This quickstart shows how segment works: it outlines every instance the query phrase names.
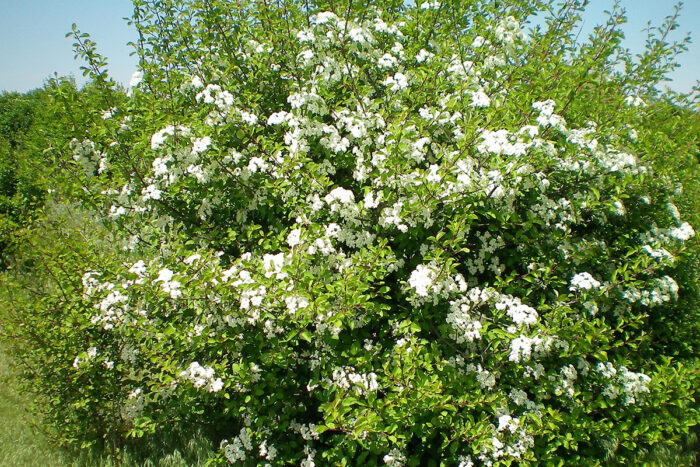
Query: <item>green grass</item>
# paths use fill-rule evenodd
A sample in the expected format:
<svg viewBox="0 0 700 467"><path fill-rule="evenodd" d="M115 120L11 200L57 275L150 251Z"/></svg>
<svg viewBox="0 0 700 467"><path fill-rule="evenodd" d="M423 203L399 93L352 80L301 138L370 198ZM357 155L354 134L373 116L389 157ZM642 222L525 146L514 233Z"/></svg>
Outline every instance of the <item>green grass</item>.
<svg viewBox="0 0 700 467"><path fill-rule="evenodd" d="M66 466L61 451L52 448L44 436L32 427L29 413L25 410L31 404L27 397L17 392L12 372L6 356L0 348L0 466Z"/></svg>

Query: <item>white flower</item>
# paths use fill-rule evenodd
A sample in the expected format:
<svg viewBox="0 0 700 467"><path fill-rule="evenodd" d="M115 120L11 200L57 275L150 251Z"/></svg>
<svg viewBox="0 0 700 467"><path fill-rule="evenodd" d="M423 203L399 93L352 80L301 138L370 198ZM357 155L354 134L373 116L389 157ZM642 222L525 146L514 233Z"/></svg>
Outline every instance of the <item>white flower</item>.
<svg viewBox="0 0 700 467"><path fill-rule="evenodd" d="M416 269L412 272L408 282L411 287L415 290L416 294L422 297L428 297L428 288L432 287L437 277L437 274L435 270L428 266L422 265L418 265Z"/></svg>
<svg viewBox="0 0 700 467"><path fill-rule="evenodd" d="M156 185L151 184L146 187L142 190L142 196L144 201L151 199L159 200L161 197L162 191L155 186Z"/></svg>
<svg viewBox="0 0 700 467"><path fill-rule="evenodd" d="M299 309L307 308L310 305L307 299L303 297L295 295L285 297L285 303L289 314L294 316Z"/></svg>
<svg viewBox="0 0 700 467"><path fill-rule="evenodd" d="M144 277L147 269L144 260L140 260L135 263L132 266L128 271L129 272L133 274L135 274L141 278Z"/></svg>
<svg viewBox="0 0 700 467"><path fill-rule="evenodd" d="M341 227L338 224L334 223L329 223L325 228L325 235L328 237L337 237L341 231Z"/></svg>
<svg viewBox="0 0 700 467"><path fill-rule="evenodd" d="M406 76L402 72L397 72L393 77L389 77L384 80L382 84L386 86L392 91L397 92L406 89L408 86L408 81Z"/></svg>
<svg viewBox="0 0 700 467"><path fill-rule="evenodd" d="M173 299L178 297L182 295L180 288L181 285L179 281L172 280L174 272L167 268L163 268L159 273L159 277L153 283L161 282L161 287L163 291L169 294Z"/></svg>
<svg viewBox="0 0 700 467"><path fill-rule="evenodd" d="M216 392L220 391L223 387L223 382L221 378L218 378L215 380L210 381L208 388L209 392Z"/></svg>
<svg viewBox="0 0 700 467"><path fill-rule="evenodd" d="M669 236L679 241L686 241L695 235L694 230L690 224L685 222L678 227L671 229L669 232Z"/></svg>
<svg viewBox="0 0 700 467"><path fill-rule="evenodd" d="M143 78L143 72L141 71L137 71L132 74L130 79L129 86L134 87L141 83L141 82Z"/></svg>
<svg viewBox="0 0 700 467"><path fill-rule="evenodd" d="M172 125L169 125L152 135L151 140L151 148L154 150L160 149L168 137L174 135L177 130L182 136L188 136L190 132L189 128L184 126L180 126L176 127Z"/></svg>
<svg viewBox="0 0 700 467"><path fill-rule="evenodd" d="M382 197L382 193L380 192L376 193L371 191L365 195L364 200L364 207L368 209L372 209L378 207L380 201Z"/></svg>
<svg viewBox="0 0 700 467"><path fill-rule="evenodd" d="M200 77L198 76L196 76L191 79L191 86L196 89L200 89L200 88L204 87L204 85Z"/></svg>
<svg viewBox="0 0 700 467"><path fill-rule="evenodd" d="M190 256L183 260L184 263L188 265L191 265L201 259L201 255L199 254L194 254Z"/></svg>
<svg viewBox="0 0 700 467"><path fill-rule="evenodd" d="M475 107L489 107L491 101L488 95L487 95L482 88L477 91L471 93L472 99L470 106Z"/></svg>
<svg viewBox="0 0 700 467"><path fill-rule="evenodd" d="M393 55L387 53L378 59L377 63L380 67L385 68L392 68L397 65L398 61L397 60Z"/></svg>
<svg viewBox="0 0 700 467"><path fill-rule="evenodd" d="M294 229L288 234L287 238L287 242L291 249L292 248L301 243L300 238L301 240L301 230L299 229Z"/></svg>
<svg viewBox="0 0 700 467"><path fill-rule="evenodd" d="M255 114L248 112L244 111L240 111L239 114L244 123L246 123L250 125L254 125L258 122L258 118Z"/></svg>
<svg viewBox="0 0 700 467"><path fill-rule="evenodd" d="M572 277L570 284L569 290L573 291L582 290L588 290L601 287L601 283L595 279L587 272L582 272L584 273L579 273Z"/></svg>
<svg viewBox="0 0 700 467"><path fill-rule="evenodd" d="M636 96L627 96L625 99L625 104L632 107L645 107L646 103L640 97L635 95Z"/></svg>
<svg viewBox="0 0 700 467"><path fill-rule="evenodd" d="M203 366L195 361L190 364L188 368L180 373L180 377L190 380L193 384L195 388L205 388L210 392L219 392L223 387L223 382L221 378L214 378L215 372L213 368L209 366Z"/></svg>
<svg viewBox="0 0 700 467"><path fill-rule="evenodd" d="M297 58L304 62L307 62L313 59L314 55L315 55L313 51L309 49L307 49L300 52L297 56Z"/></svg>
<svg viewBox="0 0 700 467"><path fill-rule="evenodd" d="M415 59L417 63L422 63L428 60L434 56L434 54L425 50L426 49L421 49L416 55Z"/></svg>
<svg viewBox="0 0 700 467"><path fill-rule="evenodd" d="M338 17L334 13L330 12L321 12L310 18L312 22L319 25L335 21Z"/></svg>
<svg viewBox="0 0 700 467"><path fill-rule="evenodd" d="M510 415L505 414L500 416L498 420L499 424L497 431L501 432L502 431L507 430L513 433L516 431L519 425L519 419L511 417Z"/></svg>
<svg viewBox="0 0 700 467"><path fill-rule="evenodd" d="M211 144L211 138L208 136L201 138L192 138L193 145L192 152L193 155L200 154L207 150Z"/></svg>
<svg viewBox="0 0 700 467"><path fill-rule="evenodd" d="M270 125L278 125L287 121L293 116L285 111L281 111L272 114L268 117L267 124Z"/></svg>
<svg viewBox="0 0 700 467"><path fill-rule="evenodd" d="M354 195L352 191L340 187L334 189L324 198L327 204L332 205L337 203L341 204L345 204L354 202Z"/></svg>
<svg viewBox="0 0 700 467"><path fill-rule="evenodd" d="M170 282L174 275L173 271L167 268L163 268L159 273L159 277L153 282L163 281L161 282Z"/></svg>
<svg viewBox="0 0 700 467"><path fill-rule="evenodd" d="M426 1L420 5L420 8L424 10L433 9L439 9L441 5L438 1L428 2Z"/></svg>
<svg viewBox="0 0 700 467"><path fill-rule="evenodd" d="M403 466L405 461L405 457L398 448L393 448L388 454L383 457L383 460L386 465L390 467L399 467Z"/></svg>

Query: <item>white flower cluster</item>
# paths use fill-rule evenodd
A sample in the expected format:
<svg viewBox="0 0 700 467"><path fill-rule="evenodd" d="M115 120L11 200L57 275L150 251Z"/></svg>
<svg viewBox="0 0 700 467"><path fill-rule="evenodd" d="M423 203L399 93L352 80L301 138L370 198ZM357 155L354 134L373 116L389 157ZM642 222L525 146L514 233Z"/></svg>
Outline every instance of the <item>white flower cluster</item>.
<svg viewBox="0 0 700 467"><path fill-rule="evenodd" d="M464 264L470 274L474 275L479 274L483 274L487 269L498 275L504 267L500 262L498 255L494 253L505 245L505 242L501 236L495 235L488 231L482 232L477 232L476 236L479 242L479 246L475 249L474 254L467 258Z"/></svg>
<svg viewBox="0 0 700 467"><path fill-rule="evenodd" d="M512 16L507 16L499 21L494 31L496 39L506 45L506 47L511 48L513 44L520 40L525 38L525 34L521 27L519 22Z"/></svg>
<svg viewBox="0 0 700 467"><path fill-rule="evenodd" d="M598 147L598 141L594 136L596 133L596 126L593 122L589 122L589 126L581 129L570 129L567 133L567 141L578 146L589 150L590 152L595 153Z"/></svg>
<svg viewBox="0 0 700 467"><path fill-rule="evenodd" d="M259 446L259 453L262 458L269 461L272 461L277 458L278 452L275 446L271 444L269 445L267 444L267 440L263 440L263 441Z"/></svg>
<svg viewBox="0 0 700 467"><path fill-rule="evenodd" d="M398 72L391 76L387 77L382 83L389 88L392 92L398 92L407 89L409 84L406 76L402 72Z"/></svg>
<svg viewBox="0 0 700 467"><path fill-rule="evenodd" d="M208 115L205 121L206 125L215 126L227 121L231 115L235 115L239 118L241 122L247 125L256 125L258 121L258 116L251 112L234 107L235 99L230 91L223 89L219 84L208 84L203 90L196 94L195 98L197 102L201 102L216 107ZM199 78L195 78L192 82L192 89L200 89L204 85Z"/></svg>
<svg viewBox="0 0 700 467"><path fill-rule="evenodd" d="M641 394L650 392L648 385L651 381L650 377L642 373L630 372L626 367L622 366L619 368L618 375L622 387L623 401L625 405L630 405L636 403L639 399Z"/></svg>
<svg viewBox="0 0 700 467"><path fill-rule="evenodd" d="M74 138L69 144L69 146L73 153L73 159L81 165L84 170L86 175L91 176L95 175L95 170L99 174L103 173L107 168L107 156L96 149L94 142L87 139L82 142Z"/></svg>
<svg viewBox="0 0 700 467"><path fill-rule="evenodd" d="M632 107L644 107L647 105L646 104L643 99L642 99L637 95L633 95L635 96L629 95L631 96L626 96L625 100L625 104Z"/></svg>
<svg viewBox="0 0 700 467"><path fill-rule="evenodd" d="M139 417L142 413L145 406L145 397L142 393L142 388L137 388L129 394L127 399L121 408L120 412L123 419L130 422Z"/></svg>
<svg viewBox="0 0 700 467"><path fill-rule="evenodd" d="M486 93L483 88L480 88L476 91L471 92L471 100L470 107L484 108L489 107L491 103L491 99Z"/></svg>
<svg viewBox="0 0 700 467"><path fill-rule="evenodd" d="M569 290L573 291L577 291L597 289L601 287L601 283L591 276L591 274L587 272L581 272L583 273L578 273L571 278Z"/></svg>
<svg viewBox="0 0 700 467"><path fill-rule="evenodd" d="M509 415L506 414L499 416L498 421L499 425L498 426L497 431L500 432L507 430L511 433L515 433L515 431L519 428L520 422L519 418L514 418Z"/></svg>
<svg viewBox="0 0 700 467"><path fill-rule="evenodd" d="M614 150L609 150L607 151L595 151L594 156L595 154L599 166L608 172L615 173L632 174L632 175L645 173L649 170L643 166L638 166L635 156L631 155L631 154Z"/></svg>
<svg viewBox="0 0 700 467"><path fill-rule="evenodd" d="M596 367L597 372L604 378L612 381L604 388L602 394L611 399L617 399L621 394L624 405L630 405L639 401L641 394L650 392L648 385L652 380L646 374L629 371L625 366L621 366L617 369L609 362L604 363L599 362Z"/></svg>
<svg viewBox="0 0 700 467"><path fill-rule="evenodd" d="M514 388L509 392L509 397L517 406L522 407L533 413L538 414L540 410L543 406L541 404L539 405L532 401L528 398L528 394L522 389Z"/></svg>
<svg viewBox="0 0 700 467"><path fill-rule="evenodd" d="M192 138L193 147L192 150L192 154L196 155L200 154L204 152L208 149L211 144L211 138L208 136L200 138Z"/></svg>
<svg viewBox="0 0 700 467"><path fill-rule="evenodd" d="M320 434L317 429L317 427L314 423L308 424L301 424L294 419L290 424L289 429L296 432L301 435L302 439L306 441L310 441L319 439Z"/></svg>
<svg viewBox="0 0 700 467"><path fill-rule="evenodd" d="M540 113L536 120L539 125L543 127L553 127L558 129L563 132L566 132L566 123L563 117L554 113L555 103L552 99L546 101L533 103L532 107Z"/></svg>
<svg viewBox="0 0 700 467"><path fill-rule="evenodd" d="M169 125L164 128L158 131L152 135L151 140L151 147L154 151L160 149L168 138L169 137L174 136L178 134L184 137L188 137L190 134L190 129L185 126L179 126Z"/></svg>
<svg viewBox="0 0 700 467"><path fill-rule="evenodd" d="M190 364L188 368L180 373L180 377L184 378L191 381L196 389L204 387L210 392L218 392L223 388L224 384L221 378L214 378L215 372L213 368L209 366L204 367L195 361Z"/></svg>
<svg viewBox="0 0 700 467"><path fill-rule="evenodd" d="M524 362L528 362L533 358L539 358L549 354L553 347L568 348L568 346L564 341L551 337L543 338L537 335L530 337L525 336L521 334L519 337L515 338L511 341L509 360L516 363Z"/></svg>
<svg viewBox="0 0 700 467"><path fill-rule="evenodd" d="M249 271L241 268L240 264L235 264L228 269L222 272L222 282L227 283L239 293L239 309L248 311L247 317L241 318L237 313L233 315L226 315L224 318L227 323L232 326L240 325L246 321L250 324L256 324L260 318L259 308L268 293L267 288L263 285L258 285ZM286 278L286 274L281 272L283 256L277 255L266 255L263 259L263 267L267 278L271 277L275 274L282 278ZM245 262L250 261L251 257L250 253L246 253L241 256L241 261Z"/></svg>
<svg viewBox="0 0 700 467"><path fill-rule="evenodd" d="M418 265L412 272L407 282L409 286L415 293L416 297L410 297L409 301L416 304L430 302L437 303L440 298L445 298L457 292L466 292L467 288L467 284L461 273L452 277L444 272L440 273L436 265L431 263L426 265L422 264Z"/></svg>
<svg viewBox="0 0 700 467"><path fill-rule="evenodd" d="M332 381L329 381L336 387L348 390L353 390L357 392L361 395L365 395L370 392L375 392L380 388L377 380L377 376L374 372L366 373L357 373L354 368L350 367L335 369L332 374Z"/></svg>
<svg viewBox="0 0 700 467"><path fill-rule="evenodd" d="M327 194L324 199L329 206L331 212L341 211L344 205L354 205L355 198L353 192L349 190L345 189L341 187L337 187Z"/></svg>
<svg viewBox="0 0 700 467"><path fill-rule="evenodd" d="M568 225L574 220L573 211L571 202L565 198L561 198L555 201L545 195L541 195L538 203L533 204L530 209L534 213L549 226L553 224L556 228L564 232L570 231Z"/></svg>
<svg viewBox="0 0 700 467"><path fill-rule="evenodd" d="M656 260L660 263L668 262L669 263L673 263L675 258L669 251L664 248L660 248L656 249L649 245L643 245L644 252L652 258Z"/></svg>
<svg viewBox="0 0 700 467"><path fill-rule="evenodd" d="M198 102L203 102L206 104L212 104L222 111L228 111L234 104L234 97L230 92L221 88L221 86L214 84L209 84L201 91L195 97Z"/></svg>
<svg viewBox="0 0 700 467"><path fill-rule="evenodd" d="M506 310L507 315L509 316L518 327L533 325L538 321L538 315L535 309L522 303L519 298L501 294L496 302L495 307L498 310Z"/></svg>
<svg viewBox="0 0 700 467"><path fill-rule="evenodd" d="M535 141L527 142L518 134L514 134L505 129L493 131L482 128L479 132L481 141L477 146L477 150L482 153L488 153L498 155L504 155L516 157L523 156L527 154L528 149L534 145Z"/></svg>
<svg viewBox="0 0 700 467"><path fill-rule="evenodd" d="M180 290L181 284L178 280L173 280L174 272L167 268L162 268L164 269L160 270L158 278L153 281L154 283L161 282L161 288L165 293L169 294L171 298L176 299L182 295L182 291Z"/></svg>
<svg viewBox="0 0 700 467"><path fill-rule="evenodd" d="M122 321L125 313L129 310L128 304L129 298L118 290L114 288L114 284L108 283L104 285L110 290L110 293L97 304L100 314L94 316L90 321L94 324L101 324L105 330L109 330Z"/></svg>
<svg viewBox="0 0 700 467"><path fill-rule="evenodd" d="M684 242L695 236L695 231L689 223L685 222L676 227L666 228L660 228L655 225L652 226L651 230L641 235L640 240L645 243L652 243L659 242L663 244L669 244L675 242Z"/></svg>
<svg viewBox="0 0 700 467"><path fill-rule="evenodd" d="M446 323L451 327L450 337L458 343L472 342L481 339L480 331L483 326L479 319L472 312L472 306L470 302L464 299L451 302L450 307L450 311L446 318Z"/></svg>
<svg viewBox="0 0 700 467"><path fill-rule="evenodd" d="M296 315L298 310L303 309L309 306L309 302L306 298L296 295L292 295L285 298L285 302L287 309L288 313L293 316Z"/></svg>
<svg viewBox="0 0 700 467"><path fill-rule="evenodd" d="M407 283L414 289L416 294L421 297L427 297L430 290L436 293L439 292L439 285L436 284L436 280L438 276L438 272L432 267L420 264L416 268L412 273Z"/></svg>
<svg viewBox="0 0 700 467"><path fill-rule="evenodd" d="M247 452L253 450L253 445L251 437L251 430L247 427L243 427L237 436L233 438L233 442L229 442L227 439L221 440L220 449L222 449L225 457L231 464L238 464L245 461L247 457Z"/></svg>
<svg viewBox="0 0 700 467"><path fill-rule="evenodd" d="M290 262L290 256L283 253L279 253L274 255L270 254L265 254L263 257L263 268L265 272L265 277L270 278L274 276L276 280L283 280L289 275L281 270Z"/></svg>
<svg viewBox="0 0 700 467"><path fill-rule="evenodd" d="M389 467L401 467L405 465L406 458L398 448L394 448L388 452L383 458L384 463Z"/></svg>
<svg viewBox="0 0 700 467"><path fill-rule="evenodd" d="M476 287L471 289L460 298L450 302L450 312L447 316L446 321L451 328L450 337L458 343L472 342L481 338L480 331L483 326L478 316L483 315L484 311L477 312L477 308L484 304L489 304L498 311L505 311L517 327L529 326L537 323L538 315L535 309L522 303L518 298L499 293L493 288L480 288ZM492 320L493 312L487 314Z"/></svg>
<svg viewBox="0 0 700 467"><path fill-rule="evenodd" d="M491 445L488 447L484 447L479 455L479 459L487 466L492 465L502 459L507 457L516 459L521 458L526 451L534 446L534 439L522 425L519 418L506 414L501 414L498 419L498 427L492 426L494 431L491 440Z"/></svg>
<svg viewBox="0 0 700 467"><path fill-rule="evenodd" d="M93 306L100 312L91 318L92 324L99 324L106 330L110 330L118 325L127 323L131 320L128 294L125 294L129 287L136 283L141 283L140 280L134 281L123 281L120 288L114 283L109 281L101 282L97 279L101 274L95 271L88 271L83 275L82 280L84 290L83 297L86 299L94 299L96 294L105 294L100 300L95 302ZM136 311L136 313L143 315L144 311Z"/></svg>
<svg viewBox="0 0 700 467"><path fill-rule="evenodd" d="M575 382L578 377L578 373L573 365L569 364L562 368L560 370L559 374L561 378L558 385L556 389L557 393L565 393L569 398L573 398L575 391L574 386Z"/></svg>
<svg viewBox="0 0 700 467"><path fill-rule="evenodd" d="M622 297L631 303L639 303L644 306L653 307L669 301L677 299L678 293L678 286L675 280L669 276L664 276L654 280L654 287L650 290L640 290L632 285L622 292Z"/></svg>

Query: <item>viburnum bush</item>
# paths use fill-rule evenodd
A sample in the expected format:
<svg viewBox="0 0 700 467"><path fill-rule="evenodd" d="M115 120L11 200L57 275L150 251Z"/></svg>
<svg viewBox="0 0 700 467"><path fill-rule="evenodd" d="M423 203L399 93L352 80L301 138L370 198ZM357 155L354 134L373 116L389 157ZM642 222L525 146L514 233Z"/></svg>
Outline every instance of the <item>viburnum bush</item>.
<svg viewBox="0 0 700 467"><path fill-rule="evenodd" d="M653 168L653 109L664 100L657 89L686 43L668 44L665 35L676 27L675 16L650 35L647 51L634 58L621 46L623 15L617 8L585 41L577 42L582 1L483 0L410 3L401 1L343 2L307 1L135 0L132 22L140 37L134 45L140 62L127 94L111 107L117 90L91 40L75 29L76 50L88 60L86 72L103 94L82 128L51 150L69 157L73 201L79 199L90 227L67 235L53 261L34 249L34 262L50 262L45 299L16 319L44 340L32 340L43 392L53 397L52 411L66 441L113 441L161 434L177 426L214 427L220 448L215 462L249 465L488 465L628 462L638 449L678 437L697 421L697 367L658 351L666 337L648 324L671 309L682 290L674 278L677 262L695 233L673 204L682 189L669 174Z"/></svg>

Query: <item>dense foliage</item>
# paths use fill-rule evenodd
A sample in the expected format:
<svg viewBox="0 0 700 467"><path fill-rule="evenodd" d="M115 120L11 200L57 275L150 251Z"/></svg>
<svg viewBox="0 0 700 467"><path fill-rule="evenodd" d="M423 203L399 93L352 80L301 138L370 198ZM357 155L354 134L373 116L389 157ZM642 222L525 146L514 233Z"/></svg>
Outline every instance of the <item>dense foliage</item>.
<svg viewBox="0 0 700 467"><path fill-rule="evenodd" d="M577 38L582 1L482 0L411 3L396 1L352 2L133 0L139 65L126 94L110 78L94 43L75 27L71 34L92 84L82 90L61 79L47 84L43 150L32 168L49 187L40 216L26 228L13 230L12 264L4 274L2 326L60 442L119 449L131 440L202 429L221 448L212 462L281 465L470 465L630 463L642 448L678 439L697 423L698 251L692 224L698 225L698 120L694 97L659 93L662 81L686 43L668 44L666 37L676 24L673 16L650 35L646 52L633 58L621 45L624 16L618 9L582 43ZM527 27L537 13L540 26Z"/></svg>

